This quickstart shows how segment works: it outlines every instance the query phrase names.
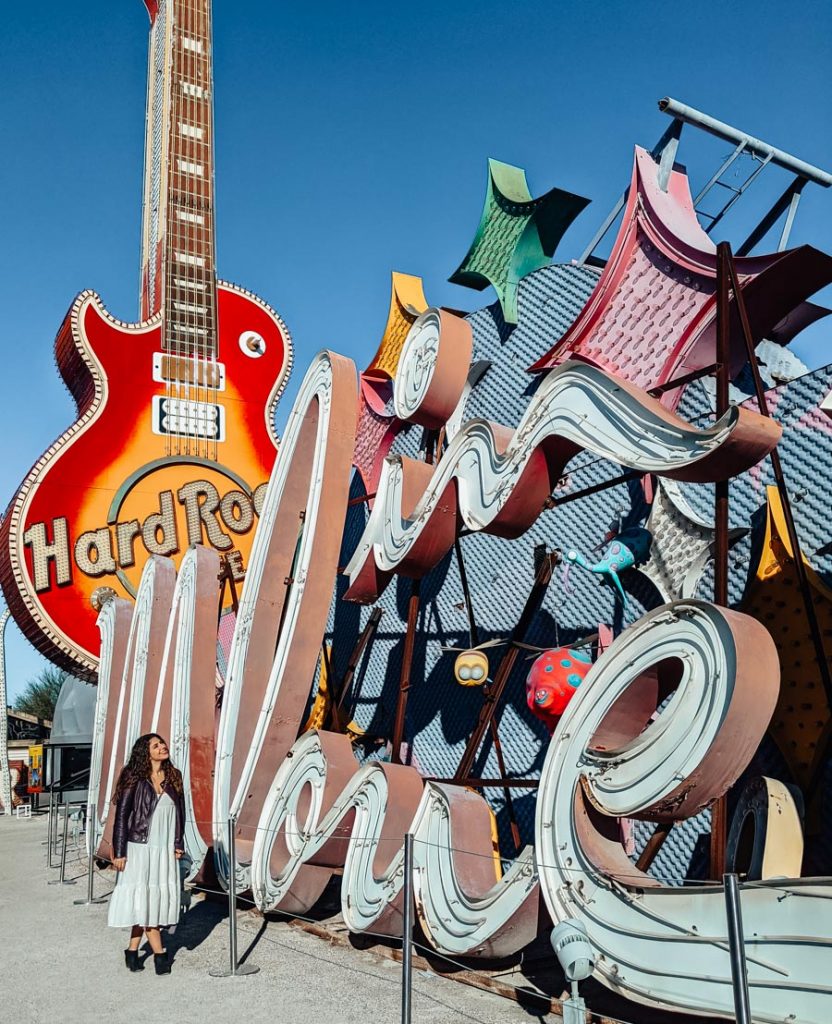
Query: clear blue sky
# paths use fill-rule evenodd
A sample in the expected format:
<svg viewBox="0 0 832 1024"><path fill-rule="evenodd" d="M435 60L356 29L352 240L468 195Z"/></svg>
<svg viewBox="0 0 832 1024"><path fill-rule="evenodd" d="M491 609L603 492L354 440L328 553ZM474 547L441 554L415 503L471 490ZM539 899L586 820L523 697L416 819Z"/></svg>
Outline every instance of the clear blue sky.
<svg viewBox="0 0 832 1024"><path fill-rule="evenodd" d="M561 244L557 259L575 258L628 179L634 143L652 146L668 123L655 102L667 93L827 169L832 168L832 15L826 2L780 3L552 2L517 4L477 2L346 4L215 0L218 267L221 275L261 294L280 311L295 337L295 375L277 419L283 419L311 354L326 344L354 357L360 368L372 354L385 320L391 269L422 275L429 302L473 310L492 297L450 285L446 279L466 252L481 210L487 156L524 166L534 194L557 185L593 199ZM73 418L72 404L54 368L51 343L75 292L92 286L118 318L136 318L148 19L140 0L89 0L83 3L51 2L10 6L0 38L0 123L5 138L0 173L3 390L0 504L5 505L31 464ZM792 240L832 249L832 192L812 187L806 191ZM737 243L788 178L772 169L720 234ZM731 147L690 132L678 153L697 185ZM10 700L43 664L12 625L7 632ZM831 327L815 327L796 348L813 366L826 362Z"/></svg>

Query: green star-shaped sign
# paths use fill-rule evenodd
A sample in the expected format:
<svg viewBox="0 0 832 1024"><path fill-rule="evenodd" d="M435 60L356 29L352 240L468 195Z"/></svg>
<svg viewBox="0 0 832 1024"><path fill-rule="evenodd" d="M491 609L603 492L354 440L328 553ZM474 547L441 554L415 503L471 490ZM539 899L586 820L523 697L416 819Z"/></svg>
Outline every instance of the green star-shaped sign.
<svg viewBox="0 0 832 1024"><path fill-rule="evenodd" d="M536 199L531 196L523 169L489 158L488 165L488 186L484 205L475 238L465 258L449 280L454 283L481 290L492 284L497 294L505 321L512 324L517 324L517 292L519 281L526 275L548 263L564 233L590 200L556 188Z"/></svg>

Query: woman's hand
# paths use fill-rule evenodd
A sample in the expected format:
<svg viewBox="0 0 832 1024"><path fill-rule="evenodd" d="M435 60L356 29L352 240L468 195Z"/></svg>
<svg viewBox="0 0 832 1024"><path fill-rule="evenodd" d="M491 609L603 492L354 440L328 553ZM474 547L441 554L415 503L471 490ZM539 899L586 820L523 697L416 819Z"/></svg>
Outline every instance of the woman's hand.
<svg viewBox="0 0 832 1024"><path fill-rule="evenodd" d="M126 868L127 857L118 857L113 859L113 865L117 871L122 871Z"/></svg>
<svg viewBox="0 0 832 1024"><path fill-rule="evenodd" d="M176 849L175 852L175 856L177 860L181 858L184 854L185 851L180 849Z"/></svg>

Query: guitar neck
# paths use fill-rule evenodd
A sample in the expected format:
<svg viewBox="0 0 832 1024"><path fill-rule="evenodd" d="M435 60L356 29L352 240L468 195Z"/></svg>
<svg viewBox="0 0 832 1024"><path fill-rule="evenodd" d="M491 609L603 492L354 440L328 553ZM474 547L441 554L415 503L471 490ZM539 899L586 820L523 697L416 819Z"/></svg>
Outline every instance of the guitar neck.
<svg viewBox="0 0 832 1024"><path fill-rule="evenodd" d="M217 354L215 246L214 241L214 183L211 0L145 0L151 16L148 92L141 301L143 318L163 311L163 345L165 350L184 357L214 358Z"/></svg>

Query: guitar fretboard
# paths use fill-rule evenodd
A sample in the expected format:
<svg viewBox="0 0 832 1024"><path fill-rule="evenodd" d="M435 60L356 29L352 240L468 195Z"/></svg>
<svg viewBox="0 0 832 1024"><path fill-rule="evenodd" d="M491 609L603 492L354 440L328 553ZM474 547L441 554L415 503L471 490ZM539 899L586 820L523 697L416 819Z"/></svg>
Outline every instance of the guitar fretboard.
<svg viewBox="0 0 832 1024"><path fill-rule="evenodd" d="M145 195L142 313L145 317L163 309L163 347L176 355L209 359L217 357L213 182L214 173L213 144L211 0L159 0L151 34L151 66L148 93L148 135Z"/></svg>

